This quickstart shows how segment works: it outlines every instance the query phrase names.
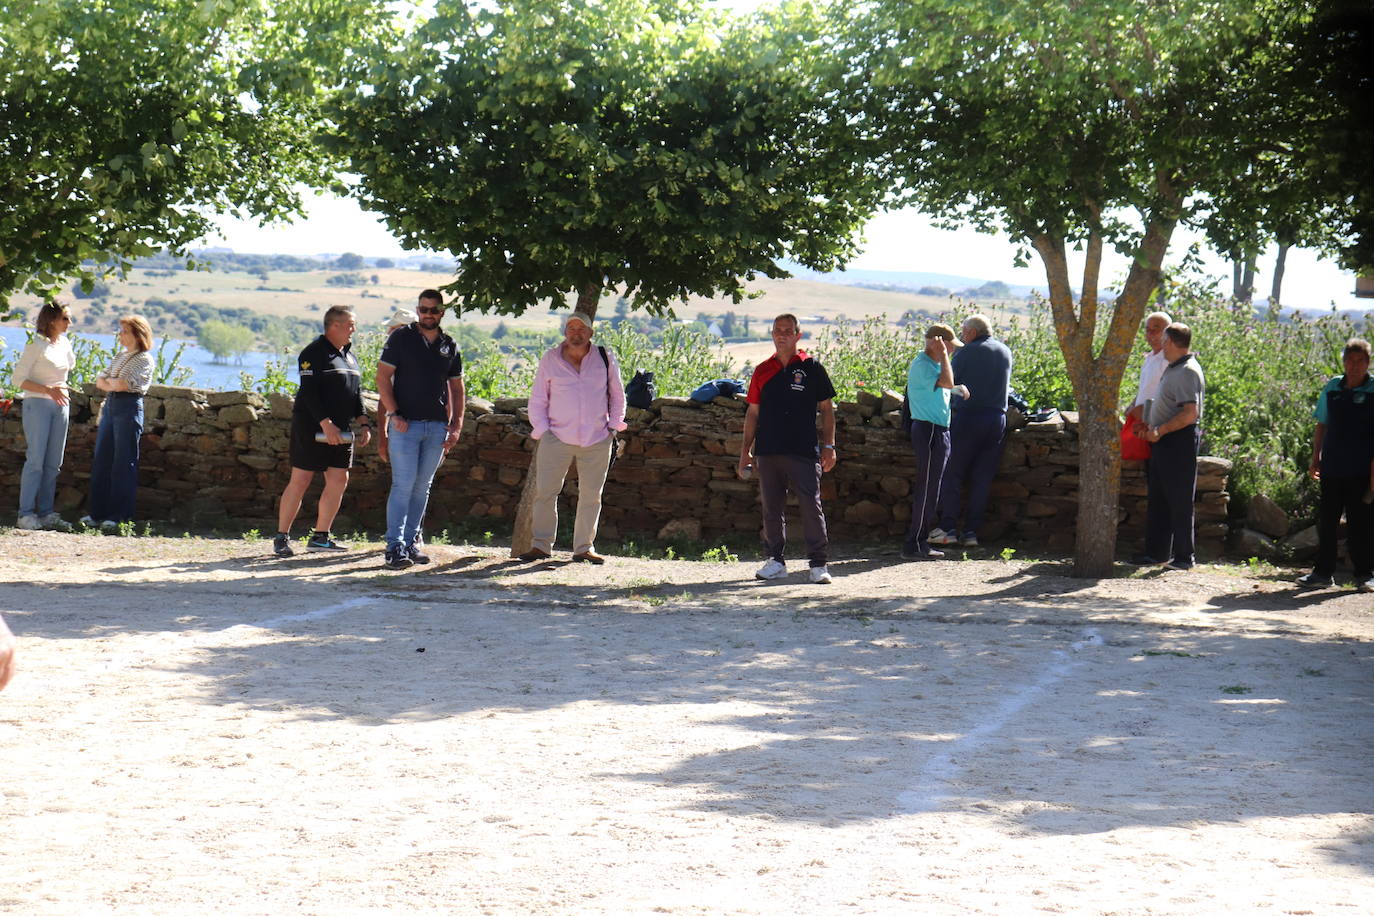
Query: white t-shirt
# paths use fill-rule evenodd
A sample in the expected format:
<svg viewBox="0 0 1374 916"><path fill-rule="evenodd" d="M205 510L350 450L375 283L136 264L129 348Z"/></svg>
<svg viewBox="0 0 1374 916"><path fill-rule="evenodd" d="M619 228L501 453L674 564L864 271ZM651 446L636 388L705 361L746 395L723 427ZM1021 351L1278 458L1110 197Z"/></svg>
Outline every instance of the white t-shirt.
<svg viewBox="0 0 1374 916"><path fill-rule="evenodd" d="M1162 347L1159 351L1151 353L1146 356L1141 368L1137 397L1134 402L1134 406L1143 406L1147 400L1157 398L1161 376L1168 365Z"/></svg>
<svg viewBox="0 0 1374 916"><path fill-rule="evenodd" d="M25 348L14 368L12 379L14 386L20 386L25 380L48 387L66 384L70 372L76 363L74 353L66 334L60 334L54 342L42 336L35 337ZM21 389L20 397L51 399L48 394Z"/></svg>

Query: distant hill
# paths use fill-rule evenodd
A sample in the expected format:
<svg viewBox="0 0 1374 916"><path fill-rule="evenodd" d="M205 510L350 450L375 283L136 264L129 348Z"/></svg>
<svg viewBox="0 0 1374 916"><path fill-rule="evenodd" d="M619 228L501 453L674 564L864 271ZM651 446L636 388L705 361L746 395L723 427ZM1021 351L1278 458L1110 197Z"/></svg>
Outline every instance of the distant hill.
<svg viewBox="0 0 1374 916"><path fill-rule="evenodd" d="M886 271L855 269L823 273L814 271L797 264L786 262L781 265L799 279L850 286L916 293L927 287L944 288L952 292L965 289L976 289L994 281L988 279L932 272L906 271ZM1029 296L1035 287L1025 285L1005 284L1011 297L1022 298Z"/></svg>

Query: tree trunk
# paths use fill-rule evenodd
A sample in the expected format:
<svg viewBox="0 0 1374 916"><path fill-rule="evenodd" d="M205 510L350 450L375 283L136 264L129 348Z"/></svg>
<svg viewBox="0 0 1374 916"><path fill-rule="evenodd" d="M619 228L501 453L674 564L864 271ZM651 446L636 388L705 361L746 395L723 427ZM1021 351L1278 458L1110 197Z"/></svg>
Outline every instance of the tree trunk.
<svg viewBox="0 0 1374 916"><path fill-rule="evenodd" d="M1120 470L1120 444L1117 405L1121 384L1111 385L1100 375L1079 397L1079 474L1074 567L1074 576L1094 578L1110 575L1116 549L1119 518Z"/></svg>
<svg viewBox="0 0 1374 916"><path fill-rule="evenodd" d="M1278 248L1272 282L1269 303L1271 307L1278 307L1281 302L1281 291L1286 263L1286 259L1290 245L1280 241Z"/></svg>
<svg viewBox="0 0 1374 916"><path fill-rule="evenodd" d="M1110 323L1100 353L1093 354L1098 308L1093 281L1100 266L1101 240L1089 238L1085 268L1084 293L1076 311L1072 298L1063 238L1040 236L1032 241L1044 261L1057 334L1073 386L1079 414L1079 481L1074 576L1102 578L1111 574L1116 549L1119 508L1120 469L1118 409L1122 376L1138 337L1148 298L1159 283L1162 262L1175 224L1170 220L1157 219L1150 221L1120 295L1113 303Z"/></svg>
<svg viewBox="0 0 1374 916"><path fill-rule="evenodd" d="M1241 280L1242 290L1239 300L1248 304L1252 303L1255 289L1255 277L1257 262L1257 254L1252 252L1247 255Z"/></svg>
<svg viewBox="0 0 1374 916"><path fill-rule="evenodd" d="M531 549L533 545L532 528L532 512L535 489L535 472L537 457L537 445L531 457L531 463L525 477L517 507L512 537L511 556L517 557ZM579 291L575 310L583 312L591 318L595 318L602 288L600 284L587 283Z"/></svg>
<svg viewBox="0 0 1374 916"><path fill-rule="evenodd" d="M1241 260L1241 256L1239 252L1233 252L1232 273L1233 289L1232 294L1232 298L1236 300L1242 300L1244 287L1242 278L1243 270L1243 264Z"/></svg>

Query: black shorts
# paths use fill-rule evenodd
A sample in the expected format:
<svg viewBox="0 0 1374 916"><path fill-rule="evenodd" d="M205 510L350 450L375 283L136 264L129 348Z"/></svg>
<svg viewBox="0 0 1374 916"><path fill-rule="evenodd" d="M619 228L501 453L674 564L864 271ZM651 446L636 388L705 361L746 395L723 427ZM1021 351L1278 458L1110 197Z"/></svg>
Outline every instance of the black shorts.
<svg viewBox="0 0 1374 916"><path fill-rule="evenodd" d="M324 471L331 468L350 469L353 461L353 446L351 442L336 446L315 441L315 435L321 431L317 422L294 413L291 425L289 453L291 467L312 471Z"/></svg>

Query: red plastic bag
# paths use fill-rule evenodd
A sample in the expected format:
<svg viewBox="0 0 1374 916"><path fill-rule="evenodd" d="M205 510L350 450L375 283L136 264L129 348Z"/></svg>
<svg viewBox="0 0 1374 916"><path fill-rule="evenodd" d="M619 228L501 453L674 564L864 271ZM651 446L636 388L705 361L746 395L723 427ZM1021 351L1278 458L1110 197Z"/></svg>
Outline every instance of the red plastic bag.
<svg viewBox="0 0 1374 916"><path fill-rule="evenodd" d="M1149 443L1135 434L1136 426L1143 428L1143 424L1138 421L1131 420L1123 424L1120 436L1122 460L1147 460L1150 456L1151 447Z"/></svg>

